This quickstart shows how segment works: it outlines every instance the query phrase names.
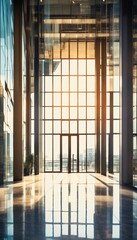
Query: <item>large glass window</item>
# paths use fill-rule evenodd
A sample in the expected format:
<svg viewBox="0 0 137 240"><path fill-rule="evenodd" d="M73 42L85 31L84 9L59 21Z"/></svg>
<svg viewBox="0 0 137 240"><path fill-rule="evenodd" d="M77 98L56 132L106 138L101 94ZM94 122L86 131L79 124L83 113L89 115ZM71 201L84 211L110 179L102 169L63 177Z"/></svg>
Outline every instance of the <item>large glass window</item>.
<svg viewBox="0 0 137 240"><path fill-rule="evenodd" d="M13 18L12 5L10 0L1 0L0 3L0 185L4 181L11 181L13 176Z"/></svg>
<svg viewBox="0 0 137 240"><path fill-rule="evenodd" d="M75 156L73 161L73 155L71 162L74 162L74 166L77 166L80 172L95 171L95 139L96 134L95 123L96 119L95 115L96 99L95 72L95 59L90 57L86 58L86 48L87 44L94 49L94 44L85 41L81 42L74 41L63 45L64 46L63 51L68 52L65 56L59 59L59 60L53 58L52 65L53 72L49 75L41 76L42 81L41 88L42 101L41 102L41 117L40 122L43 126L40 133L42 139L44 135L43 150L43 159L44 163L43 165L44 171L58 171L66 169L67 165L65 166L67 156L69 159L69 144L73 149ZM85 53L80 53L82 47ZM69 143L69 136L72 136L70 141L72 142ZM72 144L74 140L76 140L76 144ZM68 143L65 145L65 138ZM76 57L78 53L79 58ZM74 51L72 54L72 48ZM70 55L70 58L66 57ZM88 162L88 168L87 165L87 160ZM72 164L71 169L73 169Z"/></svg>

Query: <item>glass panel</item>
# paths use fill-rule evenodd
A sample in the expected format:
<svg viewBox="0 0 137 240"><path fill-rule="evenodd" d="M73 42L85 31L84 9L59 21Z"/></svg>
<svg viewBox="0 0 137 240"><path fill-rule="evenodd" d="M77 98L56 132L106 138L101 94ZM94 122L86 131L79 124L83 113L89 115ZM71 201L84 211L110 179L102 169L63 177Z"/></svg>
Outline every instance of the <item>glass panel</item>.
<svg viewBox="0 0 137 240"><path fill-rule="evenodd" d="M45 119L52 119L52 107L45 107Z"/></svg>
<svg viewBox="0 0 137 240"><path fill-rule="evenodd" d="M87 107L87 119L95 119L96 118L96 114L95 107Z"/></svg>
<svg viewBox="0 0 137 240"><path fill-rule="evenodd" d="M58 60L54 60L53 63L53 74L56 75L61 75L61 62Z"/></svg>
<svg viewBox="0 0 137 240"><path fill-rule="evenodd" d="M62 60L62 75L69 75L69 61L67 60Z"/></svg>
<svg viewBox="0 0 137 240"><path fill-rule="evenodd" d="M114 168L114 172L118 173L119 171L119 158L120 148L119 150L120 147L119 142L120 138L119 140L119 135L118 134L114 135L113 141L114 139L113 150L114 150L113 155L114 153L113 157L114 161L113 159L114 163L114 166L113 164Z"/></svg>
<svg viewBox="0 0 137 240"><path fill-rule="evenodd" d="M87 133L95 133L96 129L95 131L95 121L91 120L93 121L87 121Z"/></svg>
<svg viewBox="0 0 137 240"><path fill-rule="evenodd" d="M34 120L31 120L31 133L34 134Z"/></svg>
<svg viewBox="0 0 137 240"><path fill-rule="evenodd" d="M109 119L110 119L110 107L106 107L106 118Z"/></svg>
<svg viewBox="0 0 137 240"><path fill-rule="evenodd" d="M87 58L95 58L95 43L93 42L87 42Z"/></svg>
<svg viewBox="0 0 137 240"><path fill-rule="evenodd" d="M58 135L61 131L61 122L59 121L54 121L54 133L58 133Z"/></svg>
<svg viewBox="0 0 137 240"><path fill-rule="evenodd" d="M64 133L68 134L69 132L69 122L67 121L62 121L62 133Z"/></svg>
<svg viewBox="0 0 137 240"><path fill-rule="evenodd" d="M78 67L79 75L86 75L86 60L78 60Z"/></svg>
<svg viewBox="0 0 137 240"><path fill-rule="evenodd" d="M60 58L60 44L54 44L53 53L53 57L56 58ZM59 41L59 37L60 37L58 33L58 43ZM55 26L58 27L58 25ZM57 42L57 39L56 40Z"/></svg>
<svg viewBox="0 0 137 240"><path fill-rule="evenodd" d="M52 106L52 94L50 93L46 93L45 96L45 106Z"/></svg>
<svg viewBox="0 0 137 240"><path fill-rule="evenodd" d="M95 77L91 76L87 76L87 91L96 91L96 81Z"/></svg>
<svg viewBox="0 0 137 240"><path fill-rule="evenodd" d="M70 119L77 119L77 107L70 107Z"/></svg>
<svg viewBox="0 0 137 240"><path fill-rule="evenodd" d="M54 78L54 84L53 82L54 88L55 93L56 91L60 92L61 90L61 77L59 76L54 76L53 80Z"/></svg>
<svg viewBox="0 0 137 240"><path fill-rule="evenodd" d="M87 60L87 75L95 75L95 60Z"/></svg>
<svg viewBox="0 0 137 240"><path fill-rule="evenodd" d="M69 49L69 45L68 42L62 42L61 45L62 53L61 51L62 57L63 58L68 58Z"/></svg>
<svg viewBox="0 0 137 240"><path fill-rule="evenodd" d="M69 104L69 97L68 93L62 93L62 106L68 106Z"/></svg>
<svg viewBox="0 0 137 240"><path fill-rule="evenodd" d="M119 107L113 107L113 113L114 119L119 119L120 117L120 111Z"/></svg>
<svg viewBox="0 0 137 240"><path fill-rule="evenodd" d="M62 77L62 91L67 91L68 93L69 87L69 78L67 77Z"/></svg>
<svg viewBox="0 0 137 240"><path fill-rule="evenodd" d="M79 171L82 172L86 172L86 136L84 135L79 135Z"/></svg>
<svg viewBox="0 0 137 240"><path fill-rule="evenodd" d="M60 106L61 104L61 94L59 93L54 93L54 106Z"/></svg>
<svg viewBox="0 0 137 240"><path fill-rule="evenodd" d="M86 106L86 94L84 93L79 93L79 106Z"/></svg>
<svg viewBox="0 0 137 240"><path fill-rule="evenodd" d="M70 93L70 106L77 106L77 94L75 93Z"/></svg>
<svg viewBox="0 0 137 240"><path fill-rule="evenodd" d="M31 107L31 119L34 119L34 107ZM41 112L43 112L43 107L40 108L42 109ZM42 115L43 115L43 114L42 113Z"/></svg>
<svg viewBox="0 0 137 240"><path fill-rule="evenodd" d="M70 58L77 58L77 42L70 42Z"/></svg>
<svg viewBox="0 0 137 240"><path fill-rule="evenodd" d="M62 136L62 172L68 172L68 159L69 155L68 148L68 136Z"/></svg>
<svg viewBox="0 0 137 240"><path fill-rule="evenodd" d="M95 106L96 104L96 94L94 93L87 93L87 106Z"/></svg>
<svg viewBox="0 0 137 240"><path fill-rule="evenodd" d="M119 127L121 126L119 126L120 124L119 120L114 120L114 133L119 133L120 129Z"/></svg>
<svg viewBox="0 0 137 240"><path fill-rule="evenodd" d="M54 171L60 171L60 135L56 135L58 136L54 136Z"/></svg>
<svg viewBox="0 0 137 240"><path fill-rule="evenodd" d="M86 58L86 42L79 42L78 45L78 58Z"/></svg>
<svg viewBox="0 0 137 240"><path fill-rule="evenodd" d="M45 91L48 92L52 91L52 76L46 76L44 80L45 81ZM44 88L42 89L43 91L44 89Z"/></svg>
<svg viewBox="0 0 137 240"><path fill-rule="evenodd" d="M54 119L61 119L61 111L60 107L54 107Z"/></svg>
<svg viewBox="0 0 137 240"><path fill-rule="evenodd" d="M86 119L86 107L79 107L79 119Z"/></svg>
<svg viewBox="0 0 137 240"><path fill-rule="evenodd" d="M115 91L119 91L120 90L119 77L120 76L114 76L113 87L114 92Z"/></svg>
<svg viewBox="0 0 137 240"><path fill-rule="evenodd" d="M52 171L52 136L46 135L45 138L45 151L46 149L45 154L46 152L45 159L45 167L46 169L44 170L48 171Z"/></svg>
<svg viewBox="0 0 137 240"><path fill-rule="evenodd" d="M86 121L79 121L79 133L85 133L86 131Z"/></svg>
<svg viewBox="0 0 137 240"><path fill-rule="evenodd" d="M79 91L83 91L82 92L86 91L86 77L83 76L78 78L79 82L79 86L78 84L79 88Z"/></svg>
<svg viewBox="0 0 137 240"><path fill-rule="evenodd" d="M71 60L70 58L70 75L77 75L77 60Z"/></svg>
<svg viewBox="0 0 137 240"><path fill-rule="evenodd" d="M71 136L71 172L77 172L77 136Z"/></svg>
<svg viewBox="0 0 137 240"><path fill-rule="evenodd" d="M76 93L77 89L77 77L71 76L70 77L70 90L71 92L75 91Z"/></svg>
<svg viewBox="0 0 137 240"><path fill-rule="evenodd" d="M119 93L114 93L113 97L114 95L114 106L119 106L120 103L119 98Z"/></svg>
<svg viewBox="0 0 137 240"><path fill-rule="evenodd" d="M69 108L67 107L62 107L62 119L68 119L69 117Z"/></svg>
<svg viewBox="0 0 137 240"><path fill-rule="evenodd" d="M96 139L95 135L87 135L87 171L95 171L95 153Z"/></svg>
<svg viewBox="0 0 137 240"><path fill-rule="evenodd" d="M70 121L70 132L71 134L76 133L77 133L77 121Z"/></svg>
<svg viewBox="0 0 137 240"><path fill-rule="evenodd" d="M106 96L106 105L109 106L110 106L110 93L107 93Z"/></svg>
<svg viewBox="0 0 137 240"><path fill-rule="evenodd" d="M52 121L45 121L45 130L46 134L52 133Z"/></svg>
<svg viewBox="0 0 137 240"><path fill-rule="evenodd" d="M45 104L44 93L41 93L40 106L44 106Z"/></svg>

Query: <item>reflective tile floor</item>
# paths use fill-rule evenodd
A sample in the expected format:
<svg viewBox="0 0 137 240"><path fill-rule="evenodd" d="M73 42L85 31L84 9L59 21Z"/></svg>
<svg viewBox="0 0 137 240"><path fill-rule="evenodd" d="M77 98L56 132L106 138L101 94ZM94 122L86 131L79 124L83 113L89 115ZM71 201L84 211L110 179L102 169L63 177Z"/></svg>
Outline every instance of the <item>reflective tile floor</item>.
<svg viewBox="0 0 137 240"><path fill-rule="evenodd" d="M7 185L0 187L0 240L13 239L22 240L41 239L39 240L48 239L46 240L57 239L61 240L64 239L98 239L103 240L107 239L128 240L137 239L137 190L120 187L118 183L109 178L91 174L78 174L42 174L38 176L25 177L23 182Z"/></svg>

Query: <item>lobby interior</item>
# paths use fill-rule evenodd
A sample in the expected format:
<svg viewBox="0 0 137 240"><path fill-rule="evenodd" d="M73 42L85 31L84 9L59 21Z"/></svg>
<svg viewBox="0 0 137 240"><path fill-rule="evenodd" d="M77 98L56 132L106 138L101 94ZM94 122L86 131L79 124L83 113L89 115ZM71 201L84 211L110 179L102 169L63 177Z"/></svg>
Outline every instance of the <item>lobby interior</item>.
<svg viewBox="0 0 137 240"><path fill-rule="evenodd" d="M135 240L137 235L137 53L137 4L136 0L0 0L0 7L0 239L20 239L37 240L68 239ZM30 174L26 174L25 169L27 162L32 156L33 161Z"/></svg>

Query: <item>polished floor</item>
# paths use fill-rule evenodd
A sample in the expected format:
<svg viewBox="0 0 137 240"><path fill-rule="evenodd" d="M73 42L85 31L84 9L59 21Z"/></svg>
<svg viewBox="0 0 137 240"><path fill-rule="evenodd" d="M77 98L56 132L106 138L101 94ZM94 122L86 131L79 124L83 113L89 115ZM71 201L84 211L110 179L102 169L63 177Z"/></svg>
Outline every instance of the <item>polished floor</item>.
<svg viewBox="0 0 137 240"><path fill-rule="evenodd" d="M60 239L58 240L67 239L98 239L103 240L107 239L128 240L137 239L137 192L133 189L123 188L119 186L118 182L107 177L103 177L99 175L87 174L78 174L42 174L38 176L33 176L25 177L23 182L7 185L0 187L0 240L12 239L25 240Z"/></svg>

